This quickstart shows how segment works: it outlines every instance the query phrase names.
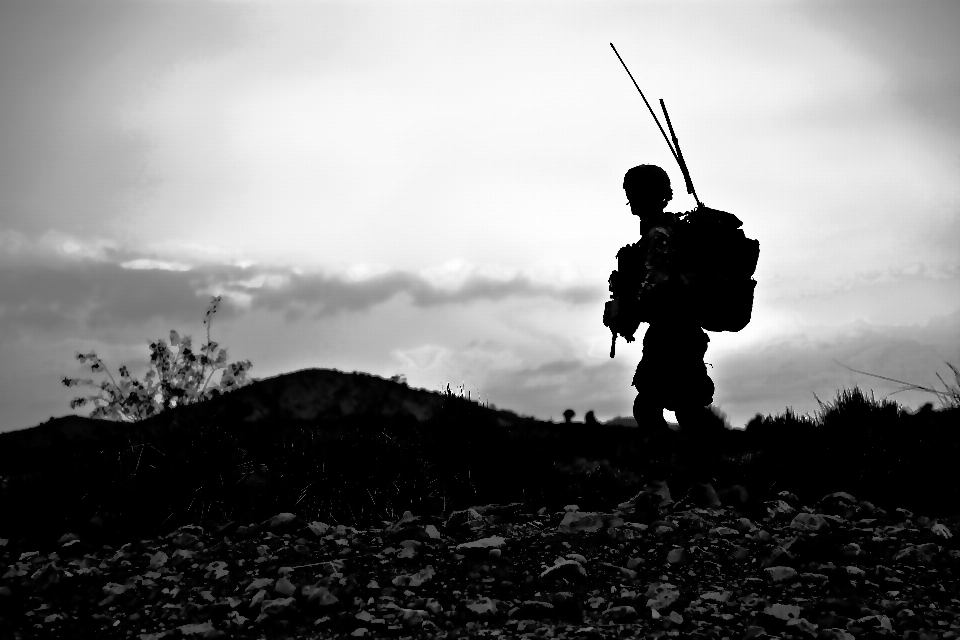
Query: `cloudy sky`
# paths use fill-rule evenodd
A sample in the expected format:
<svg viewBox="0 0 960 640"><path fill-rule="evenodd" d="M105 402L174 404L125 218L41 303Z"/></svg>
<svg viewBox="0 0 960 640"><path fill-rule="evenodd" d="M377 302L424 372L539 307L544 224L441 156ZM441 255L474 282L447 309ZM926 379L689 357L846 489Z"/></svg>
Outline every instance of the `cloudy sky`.
<svg viewBox="0 0 960 640"><path fill-rule="evenodd" d="M139 378L148 370L148 343L175 330L204 342L203 316L212 295L224 295L211 332L233 361L251 359L256 378L313 367L405 376L414 387L438 390L447 383L520 414L558 420L566 407L605 420L630 413L635 390L629 384L642 347L619 340L616 359L609 359L610 332L600 322L615 252L640 236L621 189L622 173L637 163L657 163L670 173L677 195L670 210L693 208L679 170L638 94L608 44L614 43L650 101L665 99L702 202L738 215L761 247L753 322L740 333L713 334L707 355L718 407L739 427L756 413L807 412L854 384L886 397L900 386L849 371L857 369L943 389L935 374L954 381L946 362L960 365L960 95L958 3L715 3L59 2L0 3L0 360L0 430L20 429L71 412L68 401L86 388L64 388L62 376L104 379L73 359L77 352L95 351L115 374L123 363ZM890 396L913 408L936 397L911 391Z"/></svg>

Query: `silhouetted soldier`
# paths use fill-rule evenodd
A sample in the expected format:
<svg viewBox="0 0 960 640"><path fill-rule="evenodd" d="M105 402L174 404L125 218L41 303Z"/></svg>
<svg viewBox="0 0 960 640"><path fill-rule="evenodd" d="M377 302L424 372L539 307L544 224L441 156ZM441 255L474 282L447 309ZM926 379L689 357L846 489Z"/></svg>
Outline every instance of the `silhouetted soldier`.
<svg viewBox="0 0 960 640"><path fill-rule="evenodd" d="M632 249L644 261L635 277L640 277L638 319L649 323L643 342L643 354L632 382L639 392L634 403L634 415L640 427L668 429L662 413L665 408L674 411L696 460L702 461L705 442L702 431L712 415L709 409L715 389L703 361L709 340L689 306L688 297L684 296L671 242L679 223L678 215L663 211L673 194L667 172L654 165L640 165L629 170L624 177L623 185L632 213L640 219L641 240ZM711 471L703 465L692 463L696 475L708 480Z"/></svg>
<svg viewBox="0 0 960 640"><path fill-rule="evenodd" d="M611 299L604 304L604 325L611 329L612 336L610 358L614 358L617 335L623 335L630 343L641 321L650 323L643 342L643 355L633 381L638 391L633 410L639 425L665 426L661 408L673 409L689 443L705 452L711 429L719 417L707 408L712 401L714 388L702 360L709 340L703 330L738 332L750 322L756 282L753 278L759 255L759 242L745 236L741 222L734 214L706 207L698 198L663 99L659 100L670 138L615 47L609 43L653 117L682 172L687 191L697 203L697 209L680 216L663 212L673 194L667 173L654 165L641 165L628 170L623 185L633 214L641 218L641 242L621 248L617 255L618 267L610 276Z"/></svg>

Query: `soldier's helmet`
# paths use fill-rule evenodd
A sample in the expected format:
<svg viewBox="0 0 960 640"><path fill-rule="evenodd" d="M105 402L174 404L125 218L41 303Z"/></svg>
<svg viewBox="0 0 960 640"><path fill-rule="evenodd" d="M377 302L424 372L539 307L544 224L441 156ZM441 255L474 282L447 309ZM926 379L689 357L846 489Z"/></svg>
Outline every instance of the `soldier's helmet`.
<svg viewBox="0 0 960 640"><path fill-rule="evenodd" d="M668 174L661 168L655 165L644 164L629 169L624 176L623 187L630 202L652 201L658 204L662 201L664 207L673 198L673 192Z"/></svg>

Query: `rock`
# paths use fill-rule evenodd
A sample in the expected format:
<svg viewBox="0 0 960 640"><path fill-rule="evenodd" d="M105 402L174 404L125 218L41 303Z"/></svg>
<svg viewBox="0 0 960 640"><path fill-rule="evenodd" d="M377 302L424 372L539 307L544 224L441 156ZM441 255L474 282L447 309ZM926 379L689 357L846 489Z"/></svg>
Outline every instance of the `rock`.
<svg viewBox="0 0 960 640"><path fill-rule="evenodd" d="M285 512L277 515L261 523L260 527L270 531L276 535L281 535L284 533L291 533L303 527L304 523L294 514Z"/></svg>
<svg viewBox="0 0 960 640"><path fill-rule="evenodd" d="M230 521L222 525L215 530L215 535L218 537L230 536L234 535L240 526L239 522L235 521Z"/></svg>
<svg viewBox="0 0 960 640"><path fill-rule="evenodd" d="M914 516L913 512L906 509L900 508L896 508L894 511L900 522L913 520Z"/></svg>
<svg viewBox="0 0 960 640"><path fill-rule="evenodd" d="M568 532L579 531L584 531L591 532L623 525L623 519L614 515L591 512L581 512L573 510L574 511L567 511L558 526L558 531L564 531Z"/></svg>
<svg viewBox="0 0 960 640"><path fill-rule="evenodd" d="M794 529L798 529L804 531L817 531L830 528L830 522L823 515L807 513L803 512L796 515L791 522L790 527Z"/></svg>
<svg viewBox="0 0 960 640"><path fill-rule="evenodd" d="M472 555L479 556L488 555L491 550L502 550L505 540L502 536L492 536L470 542L457 545L456 550L466 555Z"/></svg>
<svg viewBox="0 0 960 640"><path fill-rule="evenodd" d="M613 606L609 608L604 612L606 617L618 623L627 623L635 621L639 618L639 615L634 607L627 605L623 605L619 606Z"/></svg>
<svg viewBox="0 0 960 640"><path fill-rule="evenodd" d="M749 495L747 489L743 485L737 484L724 489L717 491L717 496L723 506L725 506L737 509L741 508L747 504L749 500Z"/></svg>
<svg viewBox="0 0 960 640"><path fill-rule="evenodd" d="M576 560L558 560L554 566L548 568L541 573L540 578L548 581L564 579L574 581L581 581L587 578L587 573L584 567Z"/></svg>
<svg viewBox="0 0 960 640"><path fill-rule="evenodd" d="M607 625L640 621L667 631L691 621L709 637L729 624L734 610L753 614L740 635L772 633L813 638L844 627L858 637L922 637L911 631L934 625L951 630L958 620L951 606L932 607L934 600L909 602L910 594L927 593L946 601L952 588L947 570L959 556L948 528L931 518L917 518L924 525L889 526L805 510L765 523L762 532L747 518L723 510L691 509L664 516L646 525L625 523L597 536L555 530L560 518L615 521L618 515L571 510L535 520L528 512L495 524L481 516L472 540L459 544L433 545L388 541L382 529L359 530L316 523L318 535L279 537L267 525L242 544L224 544L215 532L181 528L165 538L94 549L89 559L68 565L55 562L54 557L16 544L0 548L10 559L0 597L9 603L27 593L54 594L58 581L86 598L75 605L61 599L55 612L42 610L31 622L54 625L58 614L105 633L119 619L118 632L135 638L144 620L105 613L149 594L192 594L181 619L162 618L190 629L206 624L206 606L223 607L228 615L214 623L232 633L245 622L291 623L281 636L306 636L313 625L324 627L334 620L367 625L373 638L419 631L461 637L464 623L501 619L508 610L496 597L510 598L509 615L518 631L551 626L544 621L596 624L593 631L578 629L563 635L604 638ZM401 570L393 561L399 546L418 552ZM206 546L203 553L179 546L190 536ZM304 560L294 552L294 543L308 545L312 558ZM405 513L403 525L419 528L424 520ZM334 559L345 546L359 551L357 557ZM850 591L871 591L877 597L867 602ZM760 587L774 589L764 597L748 596ZM817 608L800 604L816 592ZM922 592L914 591L916 583L930 580ZM136 604L138 617L151 608ZM696 584L712 586L697 593ZM819 632L803 616L819 624Z"/></svg>
<svg viewBox="0 0 960 640"><path fill-rule="evenodd" d="M542 620L555 617L556 613L553 603L536 600L526 600L516 607L510 610L509 617L516 619L523 619Z"/></svg>
<svg viewBox="0 0 960 640"><path fill-rule="evenodd" d="M819 504L819 508L823 513L845 517L845 518L854 515L857 504L857 500L851 494L844 492L836 492L822 498Z"/></svg>
<svg viewBox="0 0 960 640"><path fill-rule="evenodd" d="M741 517L735 526L736 530L742 533L753 532L759 528L749 519L745 517Z"/></svg>
<svg viewBox="0 0 960 640"><path fill-rule="evenodd" d="M688 499L696 506L702 508L718 508L722 505L711 483L698 483L693 485L688 494Z"/></svg>
<svg viewBox="0 0 960 640"><path fill-rule="evenodd" d="M461 510L452 512L445 523L445 528L454 531L466 531L478 528L486 522L485 518L474 508Z"/></svg>
<svg viewBox="0 0 960 640"><path fill-rule="evenodd" d="M672 506L674 502L671 497L666 481L654 480L649 483L635 496L628 501L618 505L618 512L633 521L647 524L661 517L664 510Z"/></svg>
<svg viewBox="0 0 960 640"><path fill-rule="evenodd" d="M785 502L795 509L798 509L802 506L798 497L794 493L786 491L781 491L777 494L779 499Z"/></svg>
<svg viewBox="0 0 960 640"><path fill-rule="evenodd" d="M661 502L661 498L657 495L645 493L641 493L630 502L619 505L622 508L627 506L626 512L632 516L631 520L647 524L661 517L661 510L659 506ZM629 509L632 504L633 509Z"/></svg>
<svg viewBox="0 0 960 640"><path fill-rule="evenodd" d="M783 500L775 500L764 503L767 513L767 519L774 520L782 520L790 518L795 514L796 510Z"/></svg>
<svg viewBox="0 0 960 640"><path fill-rule="evenodd" d="M516 515L523 507L522 502L516 502L505 505L497 504L492 504L472 507L473 510L481 516L489 520L491 519L510 518Z"/></svg>
<svg viewBox="0 0 960 640"><path fill-rule="evenodd" d="M440 536L434 525L426 523L424 519L418 516L414 516L411 511L406 511L403 515L400 520L388 526L384 531L384 536L388 539L394 542L401 542L410 540L415 541L427 541Z"/></svg>
<svg viewBox="0 0 960 640"><path fill-rule="evenodd" d="M649 494L661 498L657 506L661 508L669 507L674 502L671 497L669 488L665 480L655 480L646 485L641 493Z"/></svg>

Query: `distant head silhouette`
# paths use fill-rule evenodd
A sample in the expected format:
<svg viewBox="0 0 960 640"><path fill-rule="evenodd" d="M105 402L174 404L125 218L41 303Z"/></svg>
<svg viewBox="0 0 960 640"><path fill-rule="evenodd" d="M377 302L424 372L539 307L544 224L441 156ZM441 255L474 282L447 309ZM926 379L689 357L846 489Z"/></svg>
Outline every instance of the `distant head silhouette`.
<svg viewBox="0 0 960 640"><path fill-rule="evenodd" d="M655 165L643 164L629 169L624 176L623 187L629 201L632 213L642 219L649 214L661 214L673 196L673 192L668 174L661 168Z"/></svg>

